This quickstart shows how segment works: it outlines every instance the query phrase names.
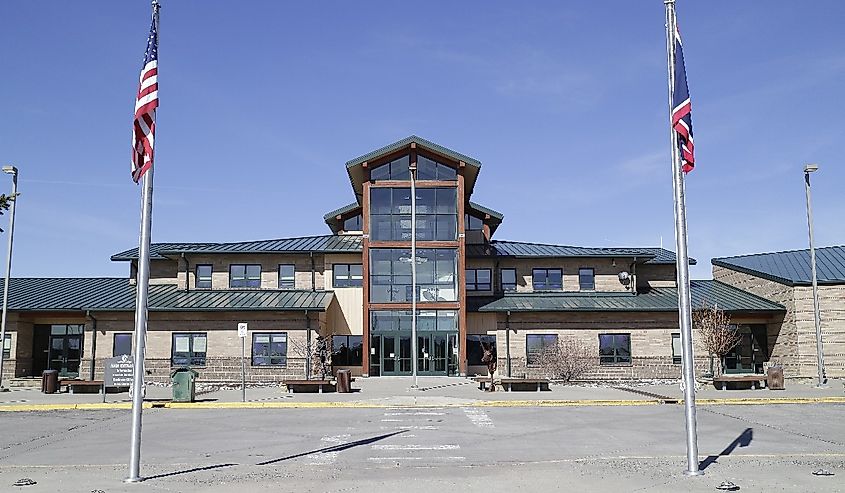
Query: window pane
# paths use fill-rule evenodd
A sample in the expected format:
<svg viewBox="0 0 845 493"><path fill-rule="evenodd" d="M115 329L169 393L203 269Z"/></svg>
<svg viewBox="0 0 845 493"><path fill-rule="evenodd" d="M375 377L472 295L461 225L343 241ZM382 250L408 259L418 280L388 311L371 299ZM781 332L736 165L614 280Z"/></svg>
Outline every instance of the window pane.
<svg viewBox="0 0 845 493"><path fill-rule="evenodd" d="M362 231L362 215L359 214L350 218L346 219L343 224L343 231Z"/></svg>
<svg viewBox="0 0 845 493"><path fill-rule="evenodd" d="M416 210L417 214L432 214L435 212L436 198L436 188L417 188L416 191L417 196L416 199Z"/></svg>
<svg viewBox="0 0 845 493"><path fill-rule="evenodd" d="M113 356L128 355L132 354L132 333L126 333L124 334L115 334L114 337Z"/></svg>
<svg viewBox="0 0 845 493"><path fill-rule="evenodd" d="M580 268L579 271L579 285L581 290L595 290L594 271L592 268Z"/></svg>
<svg viewBox="0 0 845 493"><path fill-rule="evenodd" d="M551 289L562 289L562 269L548 269L547 287Z"/></svg>
<svg viewBox="0 0 845 493"><path fill-rule="evenodd" d="M370 178L372 181L379 180L385 180L389 179L390 173L390 168L389 164L382 165L372 169L370 172Z"/></svg>
<svg viewBox="0 0 845 493"><path fill-rule="evenodd" d="M392 189L379 187L370 188L370 211L372 215L381 214L390 214L392 209Z"/></svg>
<svg viewBox="0 0 845 493"><path fill-rule="evenodd" d="M457 180L457 173L455 169L445 165L438 163L437 170L437 179L441 181L453 181Z"/></svg>
<svg viewBox="0 0 845 493"><path fill-rule="evenodd" d="M532 282L534 290L541 289L546 289L546 270L542 269L534 269L532 272Z"/></svg>
<svg viewBox="0 0 845 493"><path fill-rule="evenodd" d="M404 156L400 158L391 162L390 165L390 180L410 180L409 163L409 156Z"/></svg>
<svg viewBox="0 0 845 493"><path fill-rule="evenodd" d="M437 163L423 156L419 155L417 157L417 180L437 180Z"/></svg>

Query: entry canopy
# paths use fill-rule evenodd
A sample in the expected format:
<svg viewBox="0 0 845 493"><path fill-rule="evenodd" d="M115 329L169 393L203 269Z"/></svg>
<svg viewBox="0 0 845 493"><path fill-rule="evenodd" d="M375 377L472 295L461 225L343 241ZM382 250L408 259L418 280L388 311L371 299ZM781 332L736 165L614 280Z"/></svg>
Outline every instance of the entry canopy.
<svg viewBox="0 0 845 493"><path fill-rule="evenodd" d="M367 169L365 165L386 156L397 153L405 148L410 149L412 144L456 166L463 164L464 187L467 198L471 195L481 167L481 162L475 159L414 135L408 137L353 159L346 163L347 170L358 204L362 204L363 196L363 184L367 178Z"/></svg>

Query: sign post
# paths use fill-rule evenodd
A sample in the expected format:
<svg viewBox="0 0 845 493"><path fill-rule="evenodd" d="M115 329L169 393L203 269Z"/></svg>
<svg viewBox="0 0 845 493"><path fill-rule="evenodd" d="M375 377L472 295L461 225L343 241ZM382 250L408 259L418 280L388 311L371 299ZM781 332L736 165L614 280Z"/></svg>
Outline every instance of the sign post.
<svg viewBox="0 0 845 493"><path fill-rule="evenodd" d="M248 325L247 323L238 323L238 335L242 342L242 402L245 402L245 341L247 337Z"/></svg>

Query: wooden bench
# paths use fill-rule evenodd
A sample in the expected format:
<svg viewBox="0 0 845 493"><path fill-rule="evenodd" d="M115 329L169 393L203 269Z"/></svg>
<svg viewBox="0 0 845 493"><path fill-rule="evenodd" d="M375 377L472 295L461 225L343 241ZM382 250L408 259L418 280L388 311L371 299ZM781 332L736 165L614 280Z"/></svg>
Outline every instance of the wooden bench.
<svg viewBox="0 0 845 493"><path fill-rule="evenodd" d="M530 390L543 391L549 391L549 385L550 381L548 379L538 378L501 378L500 383L505 390L511 392L514 385L518 387L523 386L527 387L528 386L535 387Z"/></svg>
<svg viewBox="0 0 845 493"><path fill-rule="evenodd" d="M329 391L333 391L335 387L334 383L329 380L284 380L284 383L289 393L315 391L323 393L325 388Z"/></svg>
<svg viewBox="0 0 845 493"><path fill-rule="evenodd" d="M486 390L487 385L491 382L491 378L488 376L475 376L477 377L473 377L473 380L479 385L478 389L483 391Z"/></svg>
<svg viewBox="0 0 845 493"><path fill-rule="evenodd" d="M765 374L749 374L747 375L724 375L713 379L714 386L719 387L718 384L721 383L721 390L727 390L727 384L733 382L751 382L751 388L756 390L758 382L762 382L761 388L766 388L767 378Z"/></svg>
<svg viewBox="0 0 845 493"><path fill-rule="evenodd" d="M87 380L65 379L58 380L58 388L60 391L62 387L66 387L68 392L75 395L77 389L85 389L87 390L96 389L98 394L103 386L104 382L100 380Z"/></svg>
<svg viewBox="0 0 845 493"><path fill-rule="evenodd" d="M518 378L502 377L494 379L494 384L502 386L503 389L509 392L512 391L514 386L521 387L531 386L533 391L548 391L550 382L548 379L536 378ZM489 376L477 376L472 379L479 384L479 390L485 390L491 379Z"/></svg>

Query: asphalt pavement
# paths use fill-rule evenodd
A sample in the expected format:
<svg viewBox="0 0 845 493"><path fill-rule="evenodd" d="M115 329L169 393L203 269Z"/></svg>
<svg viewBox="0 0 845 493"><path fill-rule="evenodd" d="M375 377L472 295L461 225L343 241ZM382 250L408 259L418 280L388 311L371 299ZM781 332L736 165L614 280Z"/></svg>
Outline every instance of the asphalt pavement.
<svg viewBox="0 0 845 493"><path fill-rule="evenodd" d="M682 405L545 407L413 406L402 405L373 408L203 409L151 409L144 412L142 466L143 484L123 484L129 452L129 411L123 410L18 412L0 414L0 491L55 492L175 492L282 491L333 492L462 490L467 491L510 491L527 487L533 491L714 491L722 481L732 481L744 491L845 491L845 406L838 404L699 406L699 444L704 476L684 477L685 454ZM28 477L35 485L16 487L11 484ZM834 473L833 477L812 475L819 468Z"/></svg>

